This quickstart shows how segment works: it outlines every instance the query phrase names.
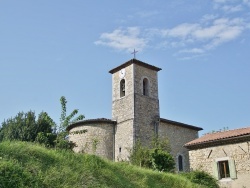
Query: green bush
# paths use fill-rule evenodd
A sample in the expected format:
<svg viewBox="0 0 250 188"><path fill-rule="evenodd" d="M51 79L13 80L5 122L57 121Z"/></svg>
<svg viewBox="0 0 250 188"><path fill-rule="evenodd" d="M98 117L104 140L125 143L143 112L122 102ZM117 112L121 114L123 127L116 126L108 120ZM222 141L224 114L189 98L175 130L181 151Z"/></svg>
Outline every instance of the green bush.
<svg viewBox="0 0 250 188"><path fill-rule="evenodd" d="M70 141L67 138L68 134L69 133L65 131L63 132L58 133L56 138L54 142L55 144L55 148L58 149L62 149L71 150L76 146L74 142Z"/></svg>
<svg viewBox="0 0 250 188"><path fill-rule="evenodd" d="M219 188L219 186L216 179L209 174L203 171L195 170L197 171L194 171L186 173L182 173L182 175L189 179L192 182L200 185L204 185L208 187L209 188Z"/></svg>
<svg viewBox="0 0 250 188"><path fill-rule="evenodd" d="M153 169L156 170L164 172L170 172L174 170L175 166L175 162L172 156L172 155L167 152L160 149L155 149L151 151L151 164Z"/></svg>
<svg viewBox="0 0 250 188"><path fill-rule="evenodd" d="M37 136L35 140L35 142L36 142L45 146L46 147L54 147L56 138L58 136L54 133L49 133L39 132L37 135Z"/></svg>
<svg viewBox="0 0 250 188"><path fill-rule="evenodd" d="M150 150L147 148L142 146L140 142L138 141L130 152L130 163L134 165L146 168L150 168L151 164L150 159Z"/></svg>
<svg viewBox="0 0 250 188"><path fill-rule="evenodd" d="M175 166L175 162L171 154L165 149L168 148L168 143L164 141L159 141L158 139L154 139L152 145L153 149L151 149L147 147L143 147L140 142L141 141L136 142L135 146L131 152L130 153L130 160L131 164L142 167L164 172L171 172L174 170Z"/></svg>
<svg viewBox="0 0 250 188"><path fill-rule="evenodd" d="M1 160L0 163L0 187L7 188L12 188L19 187L17 188L32 187L39 187L38 184L42 184L40 180L39 180L36 175L35 177L32 171L28 171L20 166L14 162L7 161Z"/></svg>

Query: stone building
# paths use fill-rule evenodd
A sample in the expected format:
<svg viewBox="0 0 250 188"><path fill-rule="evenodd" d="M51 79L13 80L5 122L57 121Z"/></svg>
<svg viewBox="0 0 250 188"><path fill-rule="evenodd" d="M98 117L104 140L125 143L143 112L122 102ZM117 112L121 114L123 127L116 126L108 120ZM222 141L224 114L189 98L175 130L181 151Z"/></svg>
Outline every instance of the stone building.
<svg viewBox="0 0 250 188"><path fill-rule="evenodd" d="M103 118L81 121L70 125L67 129L69 132L69 140L75 142L77 146L73 149L77 152L81 152L94 153L114 161L125 160L129 160L129 152L138 140L144 145L149 145L152 140L154 135L158 135L159 138L165 139L169 139L172 154L175 158L177 171L184 171L189 170L189 161L188 150L182 146L188 142L197 138L198 138L198 131L203 129L202 128L178 122L160 118L158 91L158 73L161 69L143 62L136 59L132 59L109 71L112 75L112 120ZM87 132L83 133L85 129Z"/></svg>
<svg viewBox="0 0 250 188"><path fill-rule="evenodd" d="M191 170L203 170L209 173L218 179L221 187L226 188L246 188L250 187L250 127L244 128L207 134L184 145L189 149L190 166Z"/></svg>

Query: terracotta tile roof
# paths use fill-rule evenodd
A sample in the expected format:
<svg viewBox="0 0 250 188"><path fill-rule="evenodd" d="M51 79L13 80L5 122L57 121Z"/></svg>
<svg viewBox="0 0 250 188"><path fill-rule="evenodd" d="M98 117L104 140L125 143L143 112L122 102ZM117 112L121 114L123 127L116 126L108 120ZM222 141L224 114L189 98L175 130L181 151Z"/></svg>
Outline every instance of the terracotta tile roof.
<svg viewBox="0 0 250 188"><path fill-rule="evenodd" d="M147 68L150 69L157 71L163 70L162 69L146 63L136 59L132 59L115 68L109 71L109 73L113 74L114 73L120 70L121 69L126 67L132 64L136 64Z"/></svg>
<svg viewBox="0 0 250 188"><path fill-rule="evenodd" d="M102 118L98 118L96 119L90 119L78 121L69 125L66 129L68 131L75 127L81 126L87 124L102 123L109 123L113 125L116 124L116 121L110 120L111 119Z"/></svg>
<svg viewBox="0 0 250 188"><path fill-rule="evenodd" d="M213 133L209 133L199 138L185 144L184 146L188 148L195 146L214 143L217 142L217 143L220 142L226 141L234 139L238 139L243 137L245 136L249 136L250 138L250 127L245 127L247 128L243 128L231 130L220 132Z"/></svg>

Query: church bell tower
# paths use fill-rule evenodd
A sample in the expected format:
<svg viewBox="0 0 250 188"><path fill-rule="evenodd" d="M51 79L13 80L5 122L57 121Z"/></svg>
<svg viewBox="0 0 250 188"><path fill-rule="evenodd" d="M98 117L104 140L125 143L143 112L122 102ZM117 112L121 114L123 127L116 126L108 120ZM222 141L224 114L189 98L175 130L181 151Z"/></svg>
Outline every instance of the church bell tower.
<svg viewBox="0 0 250 188"><path fill-rule="evenodd" d="M115 142L114 146L115 156L115 161L124 160L128 160L130 152L136 141L140 141L144 145L148 145L152 141L152 137L157 133L160 114L159 113L158 84L158 79L157 74L161 69L157 67L150 65L136 59L132 59L109 71L112 75L112 119L117 121L117 125L115 131Z"/></svg>

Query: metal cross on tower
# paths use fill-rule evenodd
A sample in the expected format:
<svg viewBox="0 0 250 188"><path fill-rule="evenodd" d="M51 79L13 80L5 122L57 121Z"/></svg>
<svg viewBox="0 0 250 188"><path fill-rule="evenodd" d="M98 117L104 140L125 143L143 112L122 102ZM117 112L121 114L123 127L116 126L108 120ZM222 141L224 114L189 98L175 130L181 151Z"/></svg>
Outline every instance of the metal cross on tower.
<svg viewBox="0 0 250 188"><path fill-rule="evenodd" d="M138 51L137 52L134 48L134 51L130 54L134 54L134 59L136 59L136 54Z"/></svg>

